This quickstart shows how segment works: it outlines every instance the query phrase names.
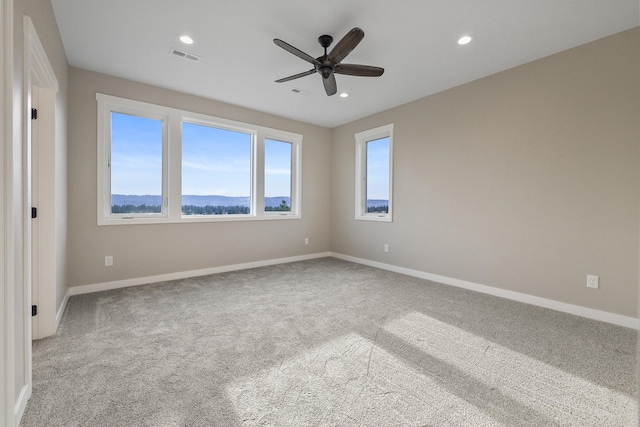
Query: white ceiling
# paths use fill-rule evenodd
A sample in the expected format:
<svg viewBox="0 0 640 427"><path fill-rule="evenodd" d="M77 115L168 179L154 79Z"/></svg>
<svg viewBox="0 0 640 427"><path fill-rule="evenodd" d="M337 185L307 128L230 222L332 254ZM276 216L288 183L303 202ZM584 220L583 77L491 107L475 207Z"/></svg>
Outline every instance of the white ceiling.
<svg viewBox="0 0 640 427"><path fill-rule="evenodd" d="M632 0L315 0L51 0L70 65L205 97L326 127L334 127L446 89L640 25L639 1ZM274 80L311 69L311 65L276 46L271 40L279 38L316 58L324 52L316 39L323 34L333 35L335 43L356 25L365 31L365 38L343 62L385 67L384 76L372 78L337 75L338 92L347 91L350 97L326 96L319 74L279 84ZM196 63L169 54L172 47L201 56L201 61ZM176 36L183 33L191 35L197 41L191 46L181 45ZM465 33L475 37L469 45L459 46L455 41ZM309 93L296 95L290 90L295 87Z"/></svg>

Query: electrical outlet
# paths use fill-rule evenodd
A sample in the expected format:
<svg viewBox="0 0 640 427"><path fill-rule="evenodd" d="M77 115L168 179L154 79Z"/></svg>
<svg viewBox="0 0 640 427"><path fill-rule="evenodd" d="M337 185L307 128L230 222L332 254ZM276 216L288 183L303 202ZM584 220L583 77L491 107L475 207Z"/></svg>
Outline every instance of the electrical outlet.
<svg viewBox="0 0 640 427"><path fill-rule="evenodd" d="M384 244L384 251L385 253L389 252L389 246L388 244Z"/></svg>
<svg viewBox="0 0 640 427"><path fill-rule="evenodd" d="M307 236L304 240L304 245L308 245L309 243L309 239Z"/></svg>
<svg viewBox="0 0 640 427"><path fill-rule="evenodd" d="M590 288L598 289L599 287L599 277L594 275L587 275L587 287Z"/></svg>
<svg viewBox="0 0 640 427"><path fill-rule="evenodd" d="M113 256L105 256L105 266L113 266Z"/></svg>

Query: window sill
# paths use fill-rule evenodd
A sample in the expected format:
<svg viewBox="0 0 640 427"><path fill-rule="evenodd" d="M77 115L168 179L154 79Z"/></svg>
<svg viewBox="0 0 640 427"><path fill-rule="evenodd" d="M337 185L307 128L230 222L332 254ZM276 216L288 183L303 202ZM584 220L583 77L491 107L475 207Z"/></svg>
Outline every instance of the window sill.
<svg viewBox="0 0 640 427"><path fill-rule="evenodd" d="M246 215L226 215L208 216L204 215L184 216L177 218L166 218L168 217L154 218L137 217L129 218L106 218L98 220L98 226L131 225L160 224L175 224L198 223L233 222L254 221L289 220L301 219L301 215L289 214L269 214L260 216Z"/></svg>
<svg viewBox="0 0 640 427"><path fill-rule="evenodd" d="M368 214L364 215L356 215L355 220L367 221L388 222L392 222L392 216L388 214Z"/></svg>

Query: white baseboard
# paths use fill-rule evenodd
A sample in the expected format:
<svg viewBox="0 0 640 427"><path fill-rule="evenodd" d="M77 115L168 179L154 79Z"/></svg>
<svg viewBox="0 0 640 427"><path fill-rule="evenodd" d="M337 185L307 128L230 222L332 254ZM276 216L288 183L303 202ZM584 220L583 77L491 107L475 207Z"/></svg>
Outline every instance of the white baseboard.
<svg viewBox="0 0 640 427"><path fill-rule="evenodd" d="M70 296L141 285L166 281L183 279L187 278L247 269L279 264L301 261L332 256L329 252L320 253L259 261L195 270L187 271L144 277L108 282L77 286L69 288L65 297L66 299Z"/></svg>
<svg viewBox="0 0 640 427"><path fill-rule="evenodd" d="M69 301L70 293L68 288L62 303L57 312L56 316L55 327L56 332L58 328L62 319L62 317Z"/></svg>
<svg viewBox="0 0 640 427"><path fill-rule="evenodd" d="M517 292L411 269L332 252L323 252L314 254L274 259L195 270L144 277L78 286L69 288L58 312L56 318L56 329L60 322L70 296L103 291L160 282L240 270L326 257L332 257L394 272L491 295L592 319L634 329L640 330L640 319L602 311Z"/></svg>
<svg viewBox="0 0 640 427"><path fill-rule="evenodd" d="M14 409L15 426L19 426L23 415L26 408L27 403L31 396L32 388L31 380L28 384L23 386L19 395L16 401Z"/></svg>
<svg viewBox="0 0 640 427"><path fill-rule="evenodd" d="M491 295L546 308L612 324L634 329L640 329L640 320L635 318L602 311L530 295L457 279L392 265L332 252L331 256L337 258L415 277Z"/></svg>

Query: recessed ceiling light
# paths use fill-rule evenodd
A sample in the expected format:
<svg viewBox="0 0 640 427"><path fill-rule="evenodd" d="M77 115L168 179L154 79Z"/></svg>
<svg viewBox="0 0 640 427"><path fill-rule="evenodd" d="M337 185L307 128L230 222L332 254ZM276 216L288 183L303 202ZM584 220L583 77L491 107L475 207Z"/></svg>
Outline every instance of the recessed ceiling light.
<svg viewBox="0 0 640 427"><path fill-rule="evenodd" d="M472 37L465 35L466 36L462 36L458 41L458 44L461 45L465 45L469 43L472 39Z"/></svg>
<svg viewBox="0 0 640 427"><path fill-rule="evenodd" d="M345 92L341 92L339 96L343 98L345 98L349 96L349 94Z"/></svg>
<svg viewBox="0 0 640 427"><path fill-rule="evenodd" d="M194 41L190 36L186 35L182 34L184 35L179 35L178 38L181 42L185 44L190 45L194 43Z"/></svg>

